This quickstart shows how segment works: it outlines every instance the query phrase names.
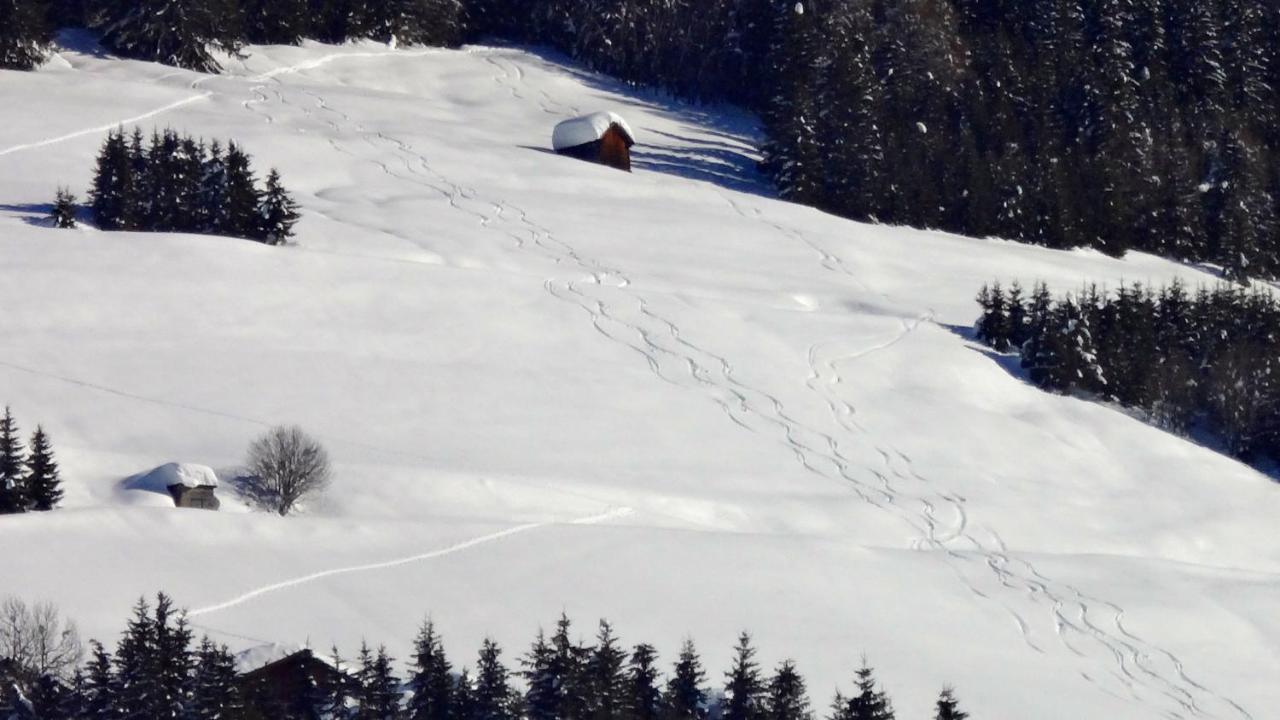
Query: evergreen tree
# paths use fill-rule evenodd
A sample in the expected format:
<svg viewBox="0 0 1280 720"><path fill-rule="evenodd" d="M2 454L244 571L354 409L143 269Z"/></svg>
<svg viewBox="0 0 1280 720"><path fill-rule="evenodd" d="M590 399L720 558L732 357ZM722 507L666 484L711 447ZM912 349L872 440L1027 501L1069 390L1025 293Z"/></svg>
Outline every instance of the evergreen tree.
<svg viewBox="0 0 1280 720"><path fill-rule="evenodd" d="M726 674L725 697L722 713L723 720L760 720L762 716L765 686L760 676L759 665L754 661L755 650L751 645L751 639L749 633L743 632L739 637L731 670Z"/></svg>
<svg viewBox="0 0 1280 720"><path fill-rule="evenodd" d="M38 426L30 442L30 453L26 460L26 472L23 480L25 497L29 509L40 511L50 511L60 502L63 496L58 469L48 437L41 427Z"/></svg>
<svg viewBox="0 0 1280 720"><path fill-rule="evenodd" d="M226 161L221 144L215 140L211 145L204 161L199 187L199 197L196 205L197 211L195 225L200 232L218 235L227 234L229 226L227 207L228 189L228 178Z"/></svg>
<svg viewBox="0 0 1280 720"><path fill-rule="evenodd" d="M26 457L18 426L12 415L10 408L6 406L0 422L0 514L23 513L29 505L26 489L25 475Z"/></svg>
<svg viewBox="0 0 1280 720"><path fill-rule="evenodd" d="M134 224L134 205L136 198L134 167L122 128L109 133L98 156L91 195L92 209L98 226L104 230L120 230L131 229Z"/></svg>
<svg viewBox="0 0 1280 720"><path fill-rule="evenodd" d="M501 660L501 650L495 642L486 638L482 645L477 664L477 674L471 700L472 706L472 720L515 720L518 714L513 691L509 683L509 673Z"/></svg>
<svg viewBox="0 0 1280 720"><path fill-rule="evenodd" d="M654 647L648 644L639 644L633 649L626 671L626 708L625 717L629 720L658 720L662 715L662 693L658 686L657 653Z"/></svg>
<svg viewBox="0 0 1280 720"><path fill-rule="evenodd" d="M668 681L663 696L664 720L704 720L707 716L707 694L704 684L706 676L692 640L686 640L683 645L672 676Z"/></svg>
<svg viewBox="0 0 1280 720"><path fill-rule="evenodd" d="M467 668L463 669L458 676L454 685L454 690L451 700L452 716L453 720L477 720L477 709L474 684Z"/></svg>
<svg viewBox="0 0 1280 720"><path fill-rule="evenodd" d="M936 703L936 711L935 720L966 720L969 716L968 714L959 709L959 705L954 695L954 690L949 687L944 687Z"/></svg>
<svg viewBox="0 0 1280 720"><path fill-rule="evenodd" d="M36 0L0 0L0 69L31 70L43 63L53 38L45 17L43 3Z"/></svg>
<svg viewBox="0 0 1280 720"><path fill-rule="evenodd" d="M376 654L372 654L367 646L362 644L359 670L360 692L356 715L357 720L395 720L400 717L401 695L399 689L399 682L393 673L391 660L384 647L380 647Z"/></svg>
<svg viewBox="0 0 1280 720"><path fill-rule="evenodd" d="M261 195L250 167L250 159L235 142L228 144L224 162L226 182L225 199L225 224L219 231L233 237L249 239L260 239L262 235L262 224L259 210L261 203Z"/></svg>
<svg viewBox="0 0 1280 720"><path fill-rule="evenodd" d="M69 190L63 187L59 187L56 194L55 202L51 210L51 218L55 227L62 229L70 229L76 227L77 198Z"/></svg>
<svg viewBox="0 0 1280 720"><path fill-rule="evenodd" d="M158 593L151 630L153 683L157 692L154 703L151 707L151 717L157 720L177 720L182 718L190 696L192 656L191 650L192 634L183 612L176 611L171 598L163 593Z"/></svg>
<svg viewBox="0 0 1280 720"><path fill-rule="evenodd" d="M191 683L191 696L187 717L191 720L222 720L236 715L242 709L238 697L237 680L238 676L235 660L225 646L216 645L208 637L204 637L195 653L194 668Z"/></svg>
<svg viewBox="0 0 1280 720"><path fill-rule="evenodd" d="M84 720L111 720L114 716L114 695L116 688L112 668L112 659L100 642L90 641L90 657L84 683L84 701L81 716Z"/></svg>
<svg viewBox="0 0 1280 720"><path fill-rule="evenodd" d="M154 61L202 72L217 72L221 68L210 49L234 52L238 49L239 25L235 5L227 0L138 0L134 2L111 2L102 23L104 46L122 56Z"/></svg>
<svg viewBox="0 0 1280 720"><path fill-rule="evenodd" d="M586 668L587 684L589 689L587 715L590 720L622 720L627 708L627 688L624 668L628 655L619 645L611 626L607 621L601 619L595 645L591 651Z"/></svg>
<svg viewBox="0 0 1280 720"><path fill-rule="evenodd" d="M812 714L803 677L797 672L794 662L787 660L780 665L768 685L764 716L769 720L811 720Z"/></svg>
<svg viewBox="0 0 1280 720"><path fill-rule="evenodd" d="M140 599L134 609L134 613L120 642L113 660L115 665L112 716L121 720L149 720L160 713L161 692L155 672L156 659L155 644L155 625L150 615L150 609L144 598Z"/></svg>
<svg viewBox="0 0 1280 720"><path fill-rule="evenodd" d="M274 44L297 45L309 31L308 4L306 0L246 0L242 3L243 23L245 38L248 42L258 44Z"/></svg>
<svg viewBox="0 0 1280 720"><path fill-rule="evenodd" d="M266 190L262 198L262 206L260 212L262 227L256 235L266 243L272 245L283 245L293 234L293 228L299 219L298 205L282 186L278 171L273 168L268 175L266 182Z"/></svg>
<svg viewBox="0 0 1280 720"><path fill-rule="evenodd" d="M888 697L877 686L873 672L864 659L863 666L856 673L857 694L847 699L837 695L836 706L833 713L833 720L893 720L895 715Z"/></svg>
<svg viewBox="0 0 1280 720"><path fill-rule="evenodd" d="M446 657L442 642L432 622L428 620L421 629L415 641L413 673L409 680L409 687L412 693L407 708L409 720L451 720L453 687L450 664Z"/></svg>

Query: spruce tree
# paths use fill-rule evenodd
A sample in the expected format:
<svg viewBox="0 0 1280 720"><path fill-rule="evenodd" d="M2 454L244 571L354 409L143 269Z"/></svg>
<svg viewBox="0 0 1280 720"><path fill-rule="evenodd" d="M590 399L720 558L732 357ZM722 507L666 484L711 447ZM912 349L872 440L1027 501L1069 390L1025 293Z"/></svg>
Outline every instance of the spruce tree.
<svg viewBox="0 0 1280 720"><path fill-rule="evenodd" d="M954 690L949 687L944 687L936 703L936 709L935 720L966 720L969 716L968 714L959 709L959 705L954 695Z"/></svg>
<svg viewBox="0 0 1280 720"><path fill-rule="evenodd" d="M233 237L248 239L260 239L262 234L262 224L259 210L261 203L261 195L250 167L250 159L235 142L228 143L225 159L225 224L218 231Z"/></svg>
<svg viewBox="0 0 1280 720"><path fill-rule="evenodd" d="M509 673L501 659L501 649L493 640L486 638L482 645L477 663L477 672L472 700L472 720L515 720L518 714L513 691L509 683Z"/></svg>
<svg viewBox="0 0 1280 720"><path fill-rule="evenodd" d="M408 684L412 694L407 706L409 720L451 720L453 687L450 664L446 656L440 636L436 632L433 624L429 619L421 629L414 643L413 672Z"/></svg>
<svg viewBox="0 0 1280 720"><path fill-rule="evenodd" d="M249 42L257 44L273 44L296 45L310 32L307 0L246 0L242 4L244 35Z"/></svg>
<svg viewBox="0 0 1280 720"><path fill-rule="evenodd" d="M217 72L221 68L210 49L217 49L233 52L238 49L238 15L233 3L222 0L139 0L135 2L110 3L102 24L104 46L122 56L154 61L202 72Z"/></svg>
<svg viewBox="0 0 1280 720"><path fill-rule="evenodd" d="M744 632L739 635L738 643L735 648L732 668L726 674L725 697L722 713L723 720L760 720L762 713L765 687L760 675L759 667L754 658L756 650L752 647L750 635Z"/></svg>
<svg viewBox="0 0 1280 720"><path fill-rule="evenodd" d="M119 642L113 660L115 667L112 698L112 715L120 720L149 720L158 714L161 701L161 692L156 674L155 628L150 613L150 608L143 598L134 607L133 615L122 638Z"/></svg>
<svg viewBox="0 0 1280 720"><path fill-rule="evenodd" d="M704 686L706 676L692 640L686 640L683 645L672 676L668 681L663 696L664 720L704 720L707 716L707 692Z"/></svg>
<svg viewBox="0 0 1280 720"><path fill-rule="evenodd" d="M619 645L611 626L607 621L601 619L595 645L587 661L586 671L589 701L586 714L590 720L622 720L627 706L627 691L624 667L628 655Z"/></svg>
<svg viewBox="0 0 1280 720"><path fill-rule="evenodd" d="M804 680L796 669L794 662L787 660L780 665L768 684L763 715L768 720L812 720L812 714Z"/></svg>
<svg viewBox="0 0 1280 720"><path fill-rule="evenodd" d="M30 441L30 453L26 460L26 470L23 480L25 498L29 509L40 511L50 511L60 502L63 496L58 469L49 440L42 427L38 426Z"/></svg>
<svg viewBox="0 0 1280 720"><path fill-rule="evenodd" d="M0 422L0 514L9 514L23 512L27 509L29 502L26 491L25 475L26 457L18 426L12 415L10 408L6 406Z"/></svg>
<svg viewBox="0 0 1280 720"><path fill-rule="evenodd" d="M222 720L236 715L241 709L238 696L237 681L238 675L235 660L226 647L217 645L206 636L201 641L195 653L194 668L191 683L191 694L187 717L191 720Z"/></svg>
<svg viewBox="0 0 1280 720"><path fill-rule="evenodd" d="M84 703L81 717L85 720L109 720L113 718L115 686L111 657L102 644L95 640L90 642L90 658L87 667L84 688Z"/></svg>
<svg viewBox="0 0 1280 720"><path fill-rule="evenodd" d="M358 677L360 685L356 715L356 720L396 720L400 715L400 700L399 682L393 673L391 660L384 647L380 647L376 654L371 653L367 645L362 644Z"/></svg>
<svg viewBox="0 0 1280 720"><path fill-rule="evenodd" d="M44 62L53 36L44 14L44 4L36 0L0 0L0 69L32 70Z"/></svg>
<svg viewBox="0 0 1280 720"><path fill-rule="evenodd" d="M91 194L91 205L97 225L104 230L122 230L131 229L134 223L136 195L136 177L127 141L122 128L109 133L98 156Z"/></svg>
<svg viewBox="0 0 1280 720"><path fill-rule="evenodd" d="M654 647L648 644L639 644L632 650L626 672L626 720L658 720L662 715L662 693L658 686L657 653Z"/></svg>
<svg viewBox="0 0 1280 720"><path fill-rule="evenodd" d="M185 613L174 608L172 599L163 593L158 593L151 630L154 679L157 695L151 711L156 720L178 720L182 718L190 697L192 657L191 649L192 633L186 621Z"/></svg>
<svg viewBox="0 0 1280 720"><path fill-rule="evenodd" d="M277 170L273 168L268 175L266 182L266 190L262 197L260 214L262 225L256 236L268 245L281 245L286 243L293 234L293 228L299 219L298 205L283 187Z"/></svg>
<svg viewBox="0 0 1280 720"><path fill-rule="evenodd" d="M864 660L863 665L856 673L857 694L846 699L838 697L837 702L842 704L837 707L834 720L893 720L895 715L888 697L877 686L873 671Z"/></svg>
<svg viewBox="0 0 1280 720"><path fill-rule="evenodd" d="M58 187L56 194L55 201L50 213L51 220L56 228L65 229L71 229L76 227L77 199L66 187Z"/></svg>
<svg viewBox="0 0 1280 720"><path fill-rule="evenodd" d="M451 698L452 720L477 720L477 710L474 683L468 669L464 668L459 674L454 684L453 693Z"/></svg>

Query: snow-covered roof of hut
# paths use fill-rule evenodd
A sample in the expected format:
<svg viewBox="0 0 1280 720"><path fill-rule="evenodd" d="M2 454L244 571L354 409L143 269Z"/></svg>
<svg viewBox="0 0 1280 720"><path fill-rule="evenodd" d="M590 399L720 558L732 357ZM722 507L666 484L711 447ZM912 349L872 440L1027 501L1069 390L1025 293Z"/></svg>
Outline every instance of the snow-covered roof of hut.
<svg viewBox="0 0 1280 720"><path fill-rule="evenodd" d="M635 135L622 117L612 112L598 112L564 121L556 125L553 132L553 148L558 151L591 143L601 139L611 126L616 125L625 133L630 143L634 143Z"/></svg>
<svg viewBox="0 0 1280 720"><path fill-rule="evenodd" d="M206 487L218 487L218 481L215 472L210 468L204 465L181 463L168 463L136 477L128 485L130 489L158 492L167 492L170 487L177 485L189 488Z"/></svg>

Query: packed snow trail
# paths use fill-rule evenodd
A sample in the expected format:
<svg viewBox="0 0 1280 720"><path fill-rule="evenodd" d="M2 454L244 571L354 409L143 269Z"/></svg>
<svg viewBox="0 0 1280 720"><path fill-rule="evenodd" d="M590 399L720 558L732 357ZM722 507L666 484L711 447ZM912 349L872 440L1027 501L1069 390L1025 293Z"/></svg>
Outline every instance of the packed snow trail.
<svg viewBox="0 0 1280 720"><path fill-rule="evenodd" d="M625 517L633 513L630 508L614 508L605 512L570 520L563 523L549 522L527 523L459 542L449 546L420 554L372 563L325 570L263 586L222 602L188 611L188 617L199 617L242 605L268 594L277 592L331 577L382 570L418 563L454 554L520 534L561 524L572 525L587 525L598 524Z"/></svg>
<svg viewBox="0 0 1280 720"><path fill-rule="evenodd" d="M0 157L29 150L45 147L91 135L100 135L126 125L152 118L212 97L213 92L204 92L134 116L124 118L105 124L42 140L12 146L0 150Z"/></svg>

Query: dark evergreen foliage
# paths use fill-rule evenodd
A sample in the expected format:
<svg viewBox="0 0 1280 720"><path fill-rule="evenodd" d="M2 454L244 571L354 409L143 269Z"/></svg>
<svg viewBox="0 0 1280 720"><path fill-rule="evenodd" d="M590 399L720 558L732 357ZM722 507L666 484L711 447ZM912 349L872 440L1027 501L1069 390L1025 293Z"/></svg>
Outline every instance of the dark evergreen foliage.
<svg viewBox="0 0 1280 720"><path fill-rule="evenodd" d="M69 229L77 227L76 214L78 209L77 198L67 188L59 187L56 193L55 201L50 213L51 219L55 227L63 229Z"/></svg>
<svg viewBox="0 0 1280 720"><path fill-rule="evenodd" d="M63 497L58 467L53 455L52 447L47 435L38 425L30 441L30 450L25 463L25 473L22 481L24 498L28 509L36 511L52 511Z"/></svg>
<svg viewBox="0 0 1280 720"><path fill-rule="evenodd" d="M297 203L284 188L277 170L270 171L264 191L258 187L249 157L236 143L228 143L225 151L217 140L206 148L204 143L171 130L155 131L146 142L138 127L127 140L122 129L110 132L99 154L93 184L91 208L101 229L183 232L227 235L277 245L287 243L300 216Z"/></svg>
<svg viewBox="0 0 1280 720"><path fill-rule="evenodd" d="M705 685L706 676L699 656L692 640L686 640L682 647L671 678L667 682L662 701L664 713L663 720L705 720L708 714L708 697Z"/></svg>
<svg viewBox="0 0 1280 720"><path fill-rule="evenodd" d="M424 624L414 643L413 673L408 682L412 695L407 707L409 720L447 720L451 717L454 683L451 674L451 666L446 656L440 636L436 633L433 622L429 621Z"/></svg>
<svg viewBox="0 0 1280 720"><path fill-rule="evenodd" d="M0 0L0 69L30 70L40 65L47 55L52 36L45 10L45 4L40 0Z"/></svg>
<svg viewBox="0 0 1280 720"><path fill-rule="evenodd" d="M961 710L952 688L946 687L941 692L936 704L936 711L935 720L965 720L970 716Z"/></svg>
<svg viewBox="0 0 1280 720"><path fill-rule="evenodd" d="M212 50L235 52L240 44L239 6L234 0L103 0L99 21L104 46L122 56L154 61L203 72L218 72L220 66Z"/></svg>
<svg viewBox="0 0 1280 720"><path fill-rule="evenodd" d="M998 285L983 288L978 297L983 313L977 323L977 337L993 348L1018 351L1031 381L1044 389L1090 395L1144 411L1153 423L1179 433L1199 429L1217 437L1227 452L1250 461L1280 457L1280 305L1269 292L1227 285L1201 289L1192 297L1180 283L1160 289L1131 285L1107 294L1091 286L1055 301L1042 283L1026 301L1015 287L1006 293Z"/></svg>
<svg viewBox="0 0 1280 720"><path fill-rule="evenodd" d="M740 635L732 668L725 674L730 692L714 701L707 693L702 665L692 641L686 641L662 693L656 652L650 644L638 644L628 658L609 623L601 621L593 646L570 641L570 621L562 615L551 638L541 633L522 662L529 689L522 704L496 642L484 639L474 675L464 667L454 678L436 627L427 621L415 638L410 678L403 686L385 649L362 645L353 671L345 667L335 648L327 661L334 670L308 683L238 674L234 656L206 637L195 644L184 614L167 595L159 593L153 606L140 598L113 655L92 640L87 663L66 683L51 678L35 683L28 695L39 711L34 720L133 720L169 718L190 720L512 720L537 717L642 720L661 718L725 718L745 711L762 720L813 720L805 683L792 661L784 661L769 680L762 680L748 633ZM865 664L858 672L858 694L849 700L837 695L833 720L893 720L892 708ZM938 701L939 720L964 720L951 691L946 689ZM548 698L560 705L548 716ZM550 677L560 688L546 687Z"/></svg>
<svg viewBox="0 0 1280 720"><path fill-rule="evenodd" d="M26 456L18 425L7 405L0 421L0 514L9 514L23 512L27 509L29 503L26 491L25 476Z"/></svg>

